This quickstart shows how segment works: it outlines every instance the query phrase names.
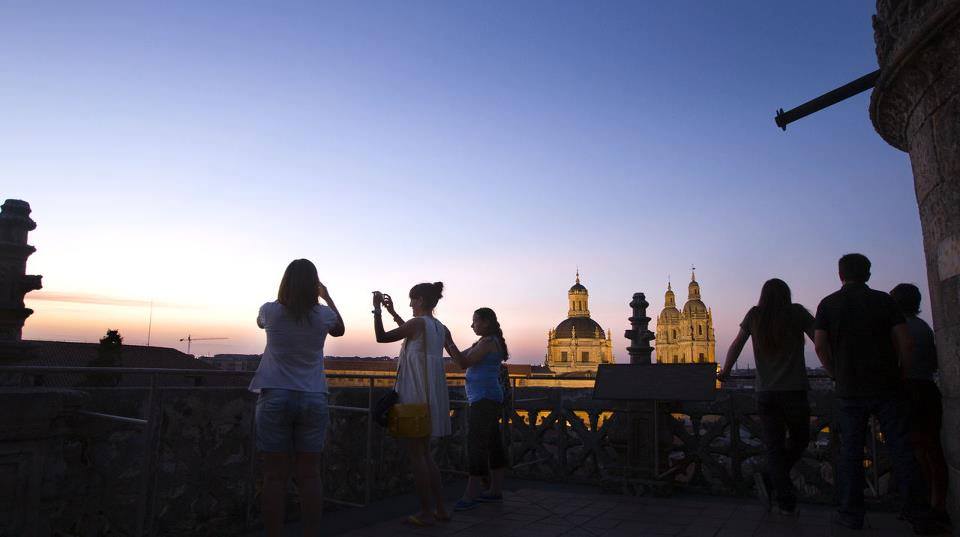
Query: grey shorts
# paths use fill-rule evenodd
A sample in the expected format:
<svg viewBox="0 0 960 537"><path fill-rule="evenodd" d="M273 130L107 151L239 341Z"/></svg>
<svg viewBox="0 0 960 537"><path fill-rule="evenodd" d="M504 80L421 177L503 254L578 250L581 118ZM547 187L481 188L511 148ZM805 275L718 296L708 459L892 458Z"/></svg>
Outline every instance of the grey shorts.
<svg viewBox="0 0 960 537"><path fill-rule="evenodd" d="M270 388L262 390L257 401L255 419L257 448L264 452L289 452L314 453L323 451L326 432L329 422L328 397L325 393Z"/></svg>

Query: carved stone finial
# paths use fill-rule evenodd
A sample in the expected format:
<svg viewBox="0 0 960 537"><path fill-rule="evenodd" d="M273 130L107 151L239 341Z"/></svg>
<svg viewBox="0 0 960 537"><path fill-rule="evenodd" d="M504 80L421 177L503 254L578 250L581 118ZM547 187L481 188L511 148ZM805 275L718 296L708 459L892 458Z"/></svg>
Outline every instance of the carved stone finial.
<svg viewBox="0 0 960 537"><path fill-rule="evenodd" d="M26 243L28 232L36 228L36 223L29 217L31 210L29 205L26 201L7 199L0 208L0 343L19 343L22 338L22 328L26 318L34 312L23 304L25 293L41 288L41 276L25 274L26 260L36 249Z"/></svg>
<svg viewBox="0 0 960 537"><path fill-rule="evenodd" d="M632 328L625 331L625 336L632 343L627 348L631 364L652 364L651 356L654 348L649 343L655 339L655 334L649 330L649 323L651 319L647 316L646 311L649 304L646 300L644 294L639 292L634 294L629 305L632 309L632 315L629 319Z"/></svg>

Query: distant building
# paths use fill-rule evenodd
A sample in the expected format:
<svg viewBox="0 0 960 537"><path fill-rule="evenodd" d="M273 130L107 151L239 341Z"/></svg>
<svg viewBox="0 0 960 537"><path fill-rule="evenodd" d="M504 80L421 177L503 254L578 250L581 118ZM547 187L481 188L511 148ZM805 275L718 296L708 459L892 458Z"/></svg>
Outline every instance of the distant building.
<svg viewBox="0 0 960 537"><path fill-rule="evenodd" d="M218 354L211 357L203 356L199 357L199 360L215 368L230 371L256 371L260 362L261 355L251 354Z"/></svg>
<svg viewBox="0 0 960 537"><path fill-rule="evenodd" d="M579 273L577 270L576 283L568 290L568 318L559 323L555 329L549 331L545 365L553 372L559 375L567 373L595 373L600 363L614 363L610 331L605 332L597 322L590 318L587 289L580 283Z"/></svg>
<svg viewBox="0 0 960 537"><path fill-rule="evenodd" d="M691 281L688 286L688 299L681 311L677 309L675 296L670 283L665 294L665 306L658 317L655 350L657 363L715 363L715 337L711 311L701 299L700 287L695 278L695 272L692 272Z"/></svg>
<svg viewBox="0 0 960 537"><path fill-rule="evenodd" d="M157 380L159 385L194 385L203 372L213 369L210 365L172 348L123 344L116 350L116 361L111 363L111 367L162 369L197 370L197 374L159 375ZM29 351L18 359L5 361L3 365L12 366L85 367L103 366L102 347L96 343L28 340L23 342ZM102 385L104 378L111 378L111 385L126 386L150 385L149 373L114 374L110 373L93 374L79 373L53 373L45 375L43 384L48 386L65 387L75 387L89 385ZM227 379L218 379L212 382L223 384Z"/></svg>

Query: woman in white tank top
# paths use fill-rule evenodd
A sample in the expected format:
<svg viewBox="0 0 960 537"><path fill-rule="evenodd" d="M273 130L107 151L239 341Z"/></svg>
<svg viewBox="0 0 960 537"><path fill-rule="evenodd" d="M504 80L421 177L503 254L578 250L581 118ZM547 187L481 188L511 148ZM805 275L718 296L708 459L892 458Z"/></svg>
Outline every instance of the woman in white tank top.
<svg viewBox="0 0 960 537"><path fill-rule="evenodd" d="M461 356L446 327L433 317L433 311L442 295L443 283L419 283L410 290L410 304L414 317L406 322L395 312L393 303L389 296L375 291L373 298L374 327L378 343L387 343L403 340L400 355L399 372L396 387L400 403L423 403L429 401L431 421L431 437L448 436L451 432L448 392L443 361L443 349L455 357ZM444 504L440 471L430 453L430 437L399 439L410 461L420 502L420 513L407 517L406 522L418 526L431 526L436 521L448 521L450 517ZM398 325L394 330L384 331L380 307L384 306Z"/></svg>

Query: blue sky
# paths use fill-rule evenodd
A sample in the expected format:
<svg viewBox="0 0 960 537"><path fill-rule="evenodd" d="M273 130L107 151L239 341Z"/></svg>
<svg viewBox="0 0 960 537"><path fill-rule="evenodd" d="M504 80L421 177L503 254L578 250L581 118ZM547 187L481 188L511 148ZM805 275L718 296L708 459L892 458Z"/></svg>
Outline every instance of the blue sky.
<svg viewBox="0 0 960 537"><path fill-rule="evenodd" d="M373 342L368 293L379 288L400 296L417 281L443 280L449 289L438 313L462 345L470 342L469 312L484 304L500 312L517 361L540 362L548 330L566 315L566 293L578 265L590 290L593 317L613 331L616 357L627 359L623 336L631 293L646 291L656 317L669 274L682 290L693 263L714 316L720 358L765 278L782 276L809 309L836 287L836 258L860 250L874 260L874 287L886 290L901 281L917 282L926 295L920 231L908 157L877 137L868 118L866 93L791 125L785 134L774 126L772 115L876 69L869 2L678 2L322 2L0 3L0 103L0 196L30 201L38 224L29 272L43 274L45 290L28 303L38 312L27 322L26 337L95 340L107 327L120 328L131 344L145 342L147 310L118 300L155 301L152 344L173 345L184 335L231 337L194 348L194 352L259 352L264 338L251 322L258 306L273 297L284 266L295 257L313 258L346 316L348 335L328 348L334 354L395 354L396 348Z"/></svg>

